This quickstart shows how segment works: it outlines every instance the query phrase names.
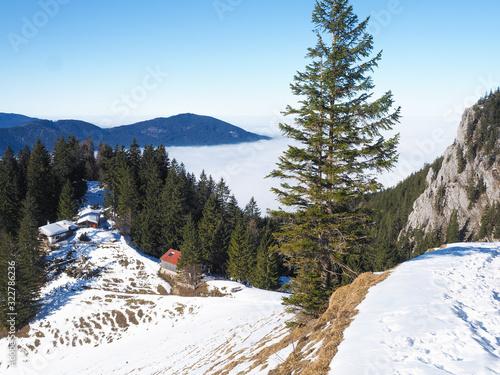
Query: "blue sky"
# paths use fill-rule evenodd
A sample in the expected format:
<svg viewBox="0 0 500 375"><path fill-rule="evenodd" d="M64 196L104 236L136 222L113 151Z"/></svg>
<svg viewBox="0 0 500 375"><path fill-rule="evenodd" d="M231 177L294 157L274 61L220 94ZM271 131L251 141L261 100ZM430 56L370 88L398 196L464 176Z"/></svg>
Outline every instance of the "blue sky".
<svg viewBox="0 0 500 375"><path fill-rule="evenodd" d="M133 123L138 120L167 116L188 112L214 116L251 130L277 136L277 124L283 120L279 113L298 99L291 94L289 86L296 71L302 71L308 62L304 57L308 48L315 44L311 14L315 1L311 0L32 0L17 1L0 0L0 112L18 113L48 119L75 118L90 121L102 126ZM396 103L401 106L403 118L397 129L401 134L399 171L385 183L389 185L437 157L454 139L462 111L490 90L500 86L500 2L496 0L467 0L445 1L415 0L351 0L352 4L360 19L371 16L370 30L375 40L374 53L383 49L383 58L373 76L376 96L392 89Z"/></svg>
<svg viewBox="0 0 500 375"><path fill-rule="evenodd" d="M304 69L306 49L316 42L310 21L314 0L190 0L148 0L139 2L135 0L63 0L13 1L1 0L0 5L0 87L0 110L48 118L76 117L114 124L132 122L137 118L148 118L190 112L243 121L245 117L263 118L274 115L296 100L290 93L289 85L295 72ZM497 38L500 33L500 2L492 0L463 1L393 0L352 0L352 4L360 19L371 15L372 22L370 28L375 38L375 50L384 50L380 67L374 74L377 94L391 89L405 116L450 116L470 98L500 85L500 50Z"/></svg>

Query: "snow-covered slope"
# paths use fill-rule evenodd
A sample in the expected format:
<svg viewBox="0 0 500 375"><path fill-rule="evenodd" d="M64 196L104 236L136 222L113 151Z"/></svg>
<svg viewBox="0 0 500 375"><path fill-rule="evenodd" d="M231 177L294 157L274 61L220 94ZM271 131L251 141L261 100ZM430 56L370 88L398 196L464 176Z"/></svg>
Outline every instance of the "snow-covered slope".
<svg viewBox="0 0 500 375"><path fill-rule="evenodd" d="M344 333L344 341L340 344L338 352L331 363L331 374L373 374L424 375L459 374L500 374L500 243L463 243L449 245L445 248L430 252L401 265L384 281L370 289L366 298L358 307L360 312Z"/></svg>
<svg viewBox="0 0 500 375"><path fill-rule="evenodd" d="M210 288L217 288L225 293L224 297L184 297L167 295L171 286L158 276L159 262L140 254L115 231L102 229L80 229L75 236L49 254L50 262L64 265L59 273L54 266L50 281L43 290L44 306L30 328L28 337L18 339L18 367L8 367L8 339L0 339L0 374L73 375L172 374L266 374L276 368L276 374L288 374L301 368L308 374L388 375L500 374L500 243L453 244L400 265L384 281L367 289L386 276L364 274L352 284L339 289L332 297L330 308L320 320L291 333L284 323L293 317L284 311L281 294L247 287L231 281L209 281ZM99 188L91 183L89 202L100 201ZM343 328L351 322L337 351L330 337L336 334L341 342ZM91 242L82 242L77 239L82 232L87 232ZM360 312L352 319L356 304ZM358 304L368 290L365 300Z"/></svg>
<svg viewBox="0 0 500 375"><path fill-rule="evenodd" d="M39 375L90 374L94 375L121 374L207 374L223 369L236 353L250 356L257 341L262 348L277 335L283 335L285 330L284 322L290 318L281 303L282 294L260 290L229 281L209 281L209 287L221 290L226 296L208 298L167 295L172 287L158 275L159 261L145 256L134 249L116 231L101 229L79 229L77 233L48 254L49 263L61 265L52 269L50 282L42 290L43 308L30 326L28 337L19 338L17 367L8 366L8 342L6 338L0 340L0 374L35 374ZM97 184L90 184L88 200L94 203L101 199ZM83 232L87 233L90 243L77 240ZM235 287L239 291L231 292Z"/></svg>

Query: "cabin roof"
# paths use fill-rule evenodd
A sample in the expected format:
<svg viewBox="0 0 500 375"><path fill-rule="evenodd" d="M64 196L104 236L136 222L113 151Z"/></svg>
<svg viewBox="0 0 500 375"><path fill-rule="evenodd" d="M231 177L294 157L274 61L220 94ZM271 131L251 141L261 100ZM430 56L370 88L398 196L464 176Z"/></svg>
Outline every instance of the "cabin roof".
<svg viewBox="0 0 500 375"><path fill-rule="evenodd" d="M64 233L78 229L78 226L71 222L66 220L62 220L57 222L48 224L39 228L40 231L47 236L50 237L56 236L56 235Z"/></svg>
<svg viewBox="0 0 500 375"><path fill-rule="evenodd" d="M179 260L181 256L181 252L177 250L171 249L165 253L160 259L162 261L175 265L177 265Z"/></svg>

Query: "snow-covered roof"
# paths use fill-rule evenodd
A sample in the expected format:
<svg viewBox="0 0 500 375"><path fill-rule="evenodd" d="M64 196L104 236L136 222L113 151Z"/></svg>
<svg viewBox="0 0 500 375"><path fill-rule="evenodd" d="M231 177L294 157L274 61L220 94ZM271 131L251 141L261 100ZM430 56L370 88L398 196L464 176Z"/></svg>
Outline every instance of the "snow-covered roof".
<svg viewBox="0 0 500 375"><path fill-rule="evenodd" d="M66 220L62 220L57 222L45 225L46 226L39 227L39 230L44 234L49 237L51 237L74 230L78 229L78 226L71 222Z"/></svg>
<svg viewBox="0 0 500 375"><path fill-rule="evenodd" d="M80 216L77 222L78 223L86 222L87 221L95 223L99 223L100 213L100 211L87 208L80 213Z"/></svg>

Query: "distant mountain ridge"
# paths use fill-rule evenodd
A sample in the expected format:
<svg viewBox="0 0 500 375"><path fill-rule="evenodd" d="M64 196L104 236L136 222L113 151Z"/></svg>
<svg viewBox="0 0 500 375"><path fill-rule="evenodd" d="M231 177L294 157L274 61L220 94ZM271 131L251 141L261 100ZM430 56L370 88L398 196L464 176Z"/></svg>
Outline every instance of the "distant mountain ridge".
<svg viewBox="0 0 500 375"><path fill-rule="evenodd" d="M152 144L156 146L162 144L166 146L201 146L244 143L270 139L270 137L252 133L224 121L208 116L203 116L189 113L177 115L165 118L159 118L111 128L102 128L90 123L78 120L65 120L53 121L37 119L21 115L0 113L0 154L3 154L9 144L15 152L26 145L32 147L39 138L49 149L53 148L58 137L75 136L79 141L83 141L90 135L96 145L102 141L113 146L116 144L128 146L136 139L141 146Z"/></svg>
<svg viewBox="0 0 500 375"><path fill-rule="evenodd" d="M9 128L23 125L33 121L39 120L37 118L33 118L26 116L17 114L9 113L0 113L0 128Z"/></svg>

